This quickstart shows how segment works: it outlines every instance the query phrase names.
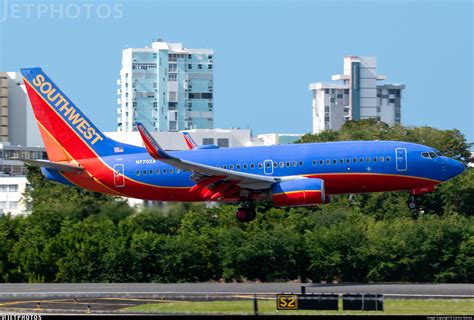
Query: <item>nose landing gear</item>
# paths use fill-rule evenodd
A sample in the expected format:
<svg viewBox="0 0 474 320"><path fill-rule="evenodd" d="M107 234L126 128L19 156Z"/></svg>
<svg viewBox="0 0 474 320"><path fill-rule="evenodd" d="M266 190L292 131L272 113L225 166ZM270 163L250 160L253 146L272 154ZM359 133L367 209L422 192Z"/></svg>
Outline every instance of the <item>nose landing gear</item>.
<svg viewBox="0 0 474 320"><path fill-rule="evenodd" d="M255 207L249 206L245 206L240 208L236 211L236 217L239 222L249 222L255 219L256 217L256 212Z"/></svg>

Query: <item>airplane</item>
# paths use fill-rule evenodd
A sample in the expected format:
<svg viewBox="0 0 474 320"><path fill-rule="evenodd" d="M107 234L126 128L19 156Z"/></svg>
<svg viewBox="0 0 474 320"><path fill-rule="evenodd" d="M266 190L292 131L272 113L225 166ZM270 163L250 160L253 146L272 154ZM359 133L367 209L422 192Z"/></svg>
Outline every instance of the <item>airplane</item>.
<svg viewBox="0 0 474 320"><path fill-rule="evenodd" d="M216 145L212 144L198 145L190 135L189 132L183 132L183 136L185 140L185 142L189 150L193 150L212 149L217 149L220 148Z"/></svg>
<svg viewBox="0 0 474 320"><path fill-rule="evenodd" d="M409 208L416 208L415 195L433 191L435 186L462 173L465 167L462 163L442 155L438 150L424 145L399 141L352 141L229 148L209 147L199 148L196 143L190 142L192 150L176 151L165 151L140 122L135 124L146 147L139 147L115 141L102 133L40 68L26 68L21 70L26 88L49 160L23 160L30 164L40 166L44 176L52 181L112 195L160 201L189 202L199 202L214 201L240 204L235 214L238 221L247 222L256 219L256 203L260 201L271 201L275 207L312 206L331 202L331 195L376 192L409 191Z"/></svg>

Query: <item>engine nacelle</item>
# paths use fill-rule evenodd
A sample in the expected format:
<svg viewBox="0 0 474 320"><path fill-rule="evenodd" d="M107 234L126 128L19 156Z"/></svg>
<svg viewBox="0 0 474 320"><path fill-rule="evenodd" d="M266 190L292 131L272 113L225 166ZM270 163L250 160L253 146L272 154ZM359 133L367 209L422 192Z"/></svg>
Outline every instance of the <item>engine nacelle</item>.
<svg viewBox="0 0 474 320"><path fill-rule="evenodd" d="M272 186L272 199L275 207L280 207L307 206L326 203L330 198L325 195L324 183L323 179L309 178L287 181L276 183Z"/></svg>

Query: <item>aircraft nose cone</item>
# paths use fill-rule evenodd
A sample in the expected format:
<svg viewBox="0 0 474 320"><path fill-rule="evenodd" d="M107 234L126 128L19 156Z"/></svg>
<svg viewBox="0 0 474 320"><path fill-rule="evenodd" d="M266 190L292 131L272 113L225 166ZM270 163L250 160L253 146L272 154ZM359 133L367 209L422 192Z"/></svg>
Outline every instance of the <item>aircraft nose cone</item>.
<svg viewBox="0 0 474 320"><path fill-rule="evenodd" d="M460 162L453 159L448 159L448 175L449 175L448 179L451 178L452 178L462 173L465 169L465 168L464 164Z"/></svg>

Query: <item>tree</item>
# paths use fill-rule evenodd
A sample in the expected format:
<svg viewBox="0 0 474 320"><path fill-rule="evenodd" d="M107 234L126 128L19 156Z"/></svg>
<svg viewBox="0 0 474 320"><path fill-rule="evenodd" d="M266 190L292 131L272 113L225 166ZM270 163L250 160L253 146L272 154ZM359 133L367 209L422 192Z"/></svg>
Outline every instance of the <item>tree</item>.
<svg viewBox="0 0 474 320"><path fill-rule="evenodd" d="M405 127L400 125L396 125L391 127L386 124L375 119L366 119L357 121L352 120L345 122L339 131L326 130L314 135L309 134L305 135L297 142L301 143L316 142L338 141L359 140L395 140L418 143L433 147L439 150L449 157L454 158L465 163L469 163L471 155L470 150L471 145L467 143L464 135L458 129L446 130L440 130L429 127Z"/></svg>

